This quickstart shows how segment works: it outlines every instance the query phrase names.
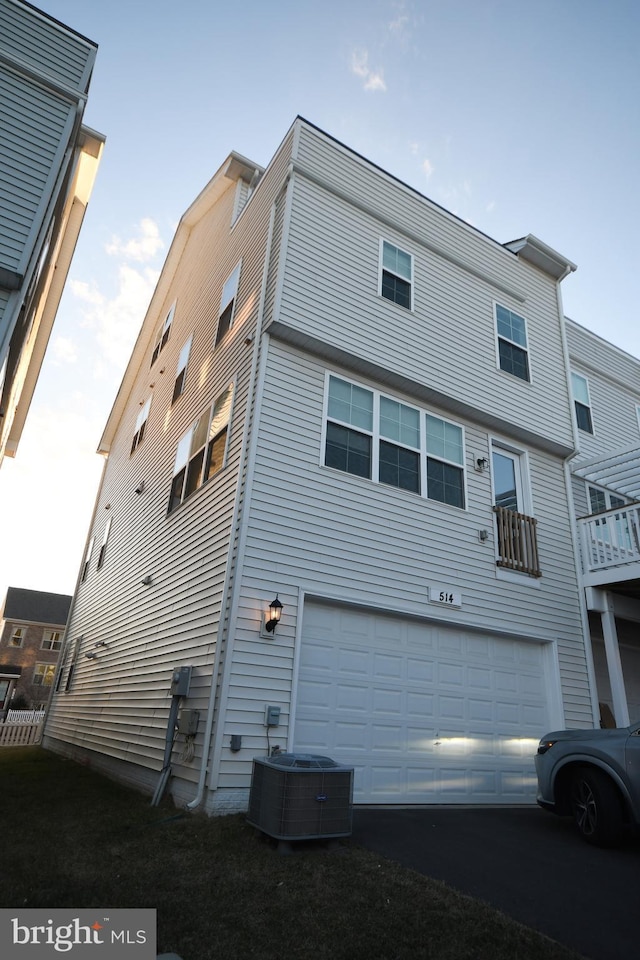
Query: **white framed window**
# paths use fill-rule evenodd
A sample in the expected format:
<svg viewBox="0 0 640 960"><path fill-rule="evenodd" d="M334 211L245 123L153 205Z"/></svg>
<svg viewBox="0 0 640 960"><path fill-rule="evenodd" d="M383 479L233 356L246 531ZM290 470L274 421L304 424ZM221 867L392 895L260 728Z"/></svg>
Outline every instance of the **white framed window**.
<svg viewBox="0 0 640 960"><path fill-rule="evenodd" d="M572 372L571 376L576 422L579 429L590 434L594 434L589 387L587 378L580 374Z"/></svg>
<svg viewBox="0 0 640 960"><path fill-rule="evenodd" d="M21 648L23 644L24 638L26 634L26 627L14 627L11 632L8 645L11 647Z"/></svg>
<svg viewBox="0 0 640 960"><path fill-rule="evenodd" d="M607 511L611 509L618 509L625 506L628 502L625 498L598 487L588 485L589 505L591 514L595 514Z"/></svg>
<svg viewBox="0 0 640 960"><path fill-rule="evenodd" d="M193 337L191 335L183 346L180 353L178 361L172 399L172 405L181 396L184 391L186 379L187 370L192 342Z"/></svg>
<svg viewBox="0 0 640 960"><path fill-rule="evenodd" d="M388 241L381 239L380 246L380 268L379 291L381 296L393 302L410 310L413 310L413 256Z"/></svg>
<svg viewBox="0 0 640 960"><path fill-rule="evenodd" d="M157 331L152 354L151 365L152 367L158 356L168 341L169 340L171 327L175 311L176 303L174 302L163 321L159 326Z"/></svg>
<svg viewBox="0 0 640 960"><path fill-rule="evenodd" d="M526 319L495 302L495 314L498 356L498 365L500 369L524 381L530 382L530 372L527 335Z"/></svg>
<svg viewBox="0 0 640 960"><path fill-rule="evenodd" d="M62 635L61 631L47 630L44 633L43 639L41 645L41 650L58 651L61 649L62 639Z"/></svg>
<svg viewBox="0 0 640 960"><path fill-rule="evenodd" d="M216 336L215 345L216 347L233 324L241 266L241 260L227 279L223 287L221 298L218 320L218 326Z"/></svg>
<svg viewBox="0 0 640 960"><path fill-rule="evenodd" d="M216 401L212 408L207 409L180 440L177 450L168 509L169 514L224 467L225 461L233 392L231 384Z"/></svg>
<svg viewBox="0 0 640 960"><path fill-rule="evenodd" d="M106 523L103 538L98 557L97 565L97 569L101 569L104 563L108 541L112 524L112 519L110 516Z"/></svg>
<svg viewBox="0 0 640 960"><path fill-rule="evenodd" d="M81 582L84 582L86 580L89 570L89 565L95 542L95 537L91 537L87 547L81 575Z"/></svg>
<svg viewBox="0 0 640 960"><path fill-rule="evenodd" d="M327 380L326 417L324 444L324 466L409 491L460 508L465 508L464 431L459 425L338 376L329 373Z"/></svg>
<svg viewBox="0 0 640 960"><path fill-rule="evenodd" d="M51 686L55 675L56 668L55 664L45 663L36 663L32 680L33 685Z"/></svg>
<svg viewBox="0 0 640 960"><path fill-rule="evenodd" d="M79 654L81 641L82 641L83 637L79 637L73 641L73 646L68 648L65 652L65 660L69 649L71 650L71 660L69 666L65 685L64 687L65 691L70 691ZM62 673L62 669L61 667L60 680Z"/></svg>
<svg viewBox="0 0 640 960"><path fill-rule="evenodd" d="M138 414L136 421L136 425L130 451L130 455L134 455L133 454L143 441L150 410L151 400L150 396L142 406Z"/></svg>

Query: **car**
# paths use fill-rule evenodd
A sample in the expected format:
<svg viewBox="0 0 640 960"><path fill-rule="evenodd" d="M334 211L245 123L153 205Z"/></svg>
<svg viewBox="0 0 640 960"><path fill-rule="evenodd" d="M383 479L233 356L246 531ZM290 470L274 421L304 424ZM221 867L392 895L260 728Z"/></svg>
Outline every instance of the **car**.
<svg viewBox="0 0 640 960"><path fill-rule="evenodd" d="M609 729L568 729L548 733L540 741L535 759L538 787L537 803L543 808L562 816L572 816L578 831L586 842L599 846L615 846L626 832L640 830L640 722L628 727Z"/></svg>

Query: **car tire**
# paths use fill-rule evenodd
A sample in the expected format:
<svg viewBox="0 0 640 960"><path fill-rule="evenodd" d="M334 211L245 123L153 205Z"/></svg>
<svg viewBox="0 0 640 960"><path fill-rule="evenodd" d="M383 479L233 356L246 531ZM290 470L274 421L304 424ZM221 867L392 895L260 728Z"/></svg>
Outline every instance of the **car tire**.
<svg viewBox="0 0 640 960"><path fill-rule="evenodd" d="M611 779L600 770L586 767L580 769L574 774L571 785L571 809L574 822L581 836L586 842L598 846L612 846L617 844L622 836L624 824L622 802L618 791Z"/></svg>

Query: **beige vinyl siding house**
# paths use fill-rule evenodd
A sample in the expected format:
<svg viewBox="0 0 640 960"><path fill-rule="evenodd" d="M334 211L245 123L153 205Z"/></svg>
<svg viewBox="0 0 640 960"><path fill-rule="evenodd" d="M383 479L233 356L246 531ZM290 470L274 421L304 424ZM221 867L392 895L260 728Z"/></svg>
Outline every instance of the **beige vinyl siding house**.
<svg viewBox="0 0 640 960"><path fill-rule="evenodd" d="M254 758L274 748L326 754L354 767L357 803L531 802L535 792L532 757L537 739L549 728L599 723L569 467L576 452L574 412L559 285L573 264L531 235L501 246L298 117L266 170L232 153L182 219L100 445L106 464L67 632L67 648L46 728L46 744L150 790L160 781L175 667L191 666L191 685L180 705L184 721L173 746L169 787L177 802L216 813L245 808ZM285 605L275 632L263 630L264 613L275 596ZM265 727L266 706L279 707L279 725Z"/></svg>
<svg viewBox="0 0 640 960"><path fill-rule="evenodd" d="M0 9L0 127L2 131L0 193L0 458L15 456L98 167L105 137L81 125L98 45L21 0L4 0Z"/></svg>

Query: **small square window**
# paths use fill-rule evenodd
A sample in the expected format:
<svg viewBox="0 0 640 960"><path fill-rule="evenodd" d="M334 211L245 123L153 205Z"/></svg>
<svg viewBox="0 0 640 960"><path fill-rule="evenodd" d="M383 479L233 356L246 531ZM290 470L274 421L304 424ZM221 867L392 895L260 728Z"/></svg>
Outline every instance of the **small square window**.
<svg viewBox="0 0 640 960"><path fill-rule="evenodd" d="M36 663L34 671L33 680L34 685L50 686L53 682L55 674L56 668L55 664L40 663Z"/></svg>
<svg viewBox="0 0 640 960"><path fill-rule="evenodd" d="M389 242L382 240L382 247L380 289L381 295L399 305L412 310L413 258L411 254L407 253Z"/></svg>
<svg viewBox="0 0 640 960"><path fill-rule="evenodd" d="M22 627L15 627L12 631L10 636L8 645L11 647L15 647L18 648L22 647L24 638L26 633L26 628Z"/></svg>
<svg viewBox="0 0 640 960"><path fill-rule="evenodd" d="M62 643L61 636L62 636L60 631L55 631L50 630L45 631L41 646L41 650L55 651L59 651Z"/></svg>

